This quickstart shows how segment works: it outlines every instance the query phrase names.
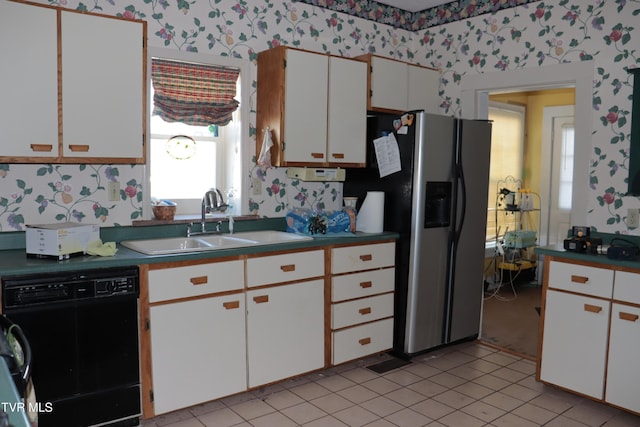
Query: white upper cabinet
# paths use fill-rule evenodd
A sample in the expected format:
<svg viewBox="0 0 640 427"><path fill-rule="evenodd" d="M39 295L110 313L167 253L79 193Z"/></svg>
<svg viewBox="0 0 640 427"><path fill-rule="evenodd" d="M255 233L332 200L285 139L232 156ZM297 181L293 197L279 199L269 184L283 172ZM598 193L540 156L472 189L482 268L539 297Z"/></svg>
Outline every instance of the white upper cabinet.
<svg viewBox="0 0 640 427"><path fill-rule="evenodd" d="M333 163L346 163L357 164L366 162L366 120L367 84L366 80L367 64L361 61L331 56L329 60L329 77L327 161Z"/></svg>
<svg viewBox="0 0 640 427"><path fill-rule="evenodd" d="M403 111L407 111L407 98L408 86L407 77L408 65L403 62L372 56L370 76L371 80L371 108L376 107L386 109Z"/></svg>
<svg viewBox="0 0 640 427"><path fill-rule="evenodd" d="M393 112L402 112L412 110L424 110L429 113L440 114L438 93L440 75L438 70L370 54L357 57L369 63L369 102L367 108L372 111Z"/></svg>
<svg viewBox="0 0 640 427"><path fill-rule="evenodd" d="M24 4L2 1L0 5L0 16L12 18L2 20L0 27L0 54L3 64L0 71L0 129L2 129L2 156L6 158L21 157L56 157L58 149L58 85L56 21L56 9L39 8ZM29 25L30 37L20 37L24 32L27 21Z"/></svg>
<svg viewBox="0 0 640 427"><path fill-rule="evenodd" d="M435 114L441 114L440 109L439 84L440 80L440 75L439 70L408 64L408 99L407 110L423 110L428 113Z"/></svg>
<svg viewBox="0 0 640 427"><path fill-rule="evenodd" d="M287 162L326 162L327 114L328 58L324 55L295 50L287 50L286 61L284 120L284 128L285 158Z"/></svg>
<svg viewBox="0 0 640 427"><path fill-rule="evenodd" d="M137 158L143 157L144 140L143 127L144 84L142 71L144 62L143 53L143 26L137 22L99 17L83 14L62 12L62 81L63 157Z"/></svg>
<svg viewBox="0 0 640 427"><path fill-rule="evenodd" d="M265 134L269 129L274 144L271 150L271 163L275 166L325 166L364 167L366 160L366 64L360 61L284 47L279 47L259 53L258 60L257 120L257 155L260 155Z"/></svg>
<svg viewBox="0 0 640 427"><path fill-rule="evenodd" d="M146 109L145 76L145 39L146 25L144 21L128 20L30 4L2 1L0 5L0 16L7 17L0 28L0 54L4 64L12 64L0 70L0 91L3 95L0 105L0 124L5 142L0 158L1 162L20 163L44 162L59 163L144 163L145 154L144 141ZM24 30L24 22L29 22L30 37L17 38Z"/></svg>

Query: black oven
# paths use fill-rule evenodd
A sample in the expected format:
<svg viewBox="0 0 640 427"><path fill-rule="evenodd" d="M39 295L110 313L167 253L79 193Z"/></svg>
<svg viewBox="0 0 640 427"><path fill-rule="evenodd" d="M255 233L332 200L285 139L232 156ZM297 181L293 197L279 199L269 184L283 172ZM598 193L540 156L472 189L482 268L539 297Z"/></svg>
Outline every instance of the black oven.
<svg viewBox="0 0 640 427"><path fill-rule="evenodd" d="M98 425L125 426L138 425L141 412L140 397L138 328L138 306L139 284L137 268L112 268L49 274L25 275L2 278L3 313L21 327L32 349L32 379L39 408L38 419L39 427L57 426L87 426Z"/></svg>

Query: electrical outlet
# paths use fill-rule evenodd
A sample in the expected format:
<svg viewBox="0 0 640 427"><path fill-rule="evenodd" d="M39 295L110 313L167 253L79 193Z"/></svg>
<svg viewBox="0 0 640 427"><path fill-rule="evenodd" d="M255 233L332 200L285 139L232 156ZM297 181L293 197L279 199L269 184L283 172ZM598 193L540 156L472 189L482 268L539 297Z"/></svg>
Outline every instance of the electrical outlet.
<svg viewBox="0 0 640 427"><path fill-rule="evenodd" d="M252 185L253 195L258 195L262 194L262 181L258 178L253 178L252 181Z"/></svg>
<svg viewBox="0 0 640 427"><path fill-rule="evenodd" d="M640 210L635 208L632 209L630 208L627 213L627 219L626 224L629 229L634 229L639 227L640 225Z"/></svg>
<svg viewBox="0 0 640 427"><path fill-rule="evenodd" d="M117 181L112 181L108 182L108 200L111 201L116 201L120 200L120 183Z"/></svg>

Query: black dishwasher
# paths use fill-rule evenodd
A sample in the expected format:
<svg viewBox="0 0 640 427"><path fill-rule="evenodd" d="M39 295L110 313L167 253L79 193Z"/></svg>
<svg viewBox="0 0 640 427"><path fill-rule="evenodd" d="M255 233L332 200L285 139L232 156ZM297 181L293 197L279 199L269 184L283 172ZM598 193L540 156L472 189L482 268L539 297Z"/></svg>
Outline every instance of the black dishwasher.
<svg viewBox="0 0 640 427"><path fill-rule="evenodd" d="M37 401L39 405L38 422L39 427L59 426L82 427L95 425L124 426L138 425L141 412L138 331L138 309L139 281L137 268L108 268L66 272L2 277L2 312L21 327L31 346L32 356L32 377Z"/></svg>

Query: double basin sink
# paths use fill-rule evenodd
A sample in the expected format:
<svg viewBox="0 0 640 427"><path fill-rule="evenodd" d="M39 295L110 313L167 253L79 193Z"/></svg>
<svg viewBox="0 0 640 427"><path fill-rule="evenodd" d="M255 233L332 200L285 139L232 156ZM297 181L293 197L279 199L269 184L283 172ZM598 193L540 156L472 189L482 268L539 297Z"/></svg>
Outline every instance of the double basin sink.
<svg viewBox="0 0 640 427"><path fill-rule="evenodd" d="M242 233L219 235L206 235L187 237L162 238L156 239L122 241L121 245L138 252L149 255L160 255L193 252L209 251L234 248L287 243L309 240L314 240L309 236L305 236L291 233L269 230L262 230L263 231L240 232Z"/></svg>

